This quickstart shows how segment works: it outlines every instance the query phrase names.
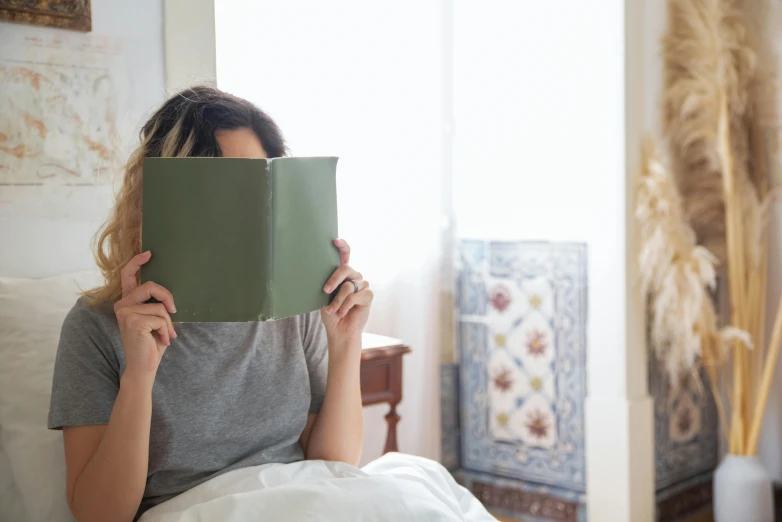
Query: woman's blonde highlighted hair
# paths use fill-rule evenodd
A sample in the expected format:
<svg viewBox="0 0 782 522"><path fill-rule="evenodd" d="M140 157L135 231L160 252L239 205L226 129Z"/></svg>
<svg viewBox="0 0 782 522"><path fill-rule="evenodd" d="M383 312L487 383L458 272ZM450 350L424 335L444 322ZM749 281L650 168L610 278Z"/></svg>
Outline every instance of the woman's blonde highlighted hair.
<svg viewBox="0 0 782 522"><path fill-rule="evenodd" d="M287 150L281 131L270 117L250 102L210 87L200 86L187 89L171 97L150 119L140 131L140 145L131 155L126 165L122 182L112 213L96 236L95 249L96 262L105 279L105 285L87 291L83 294L93 303L118 300L121 296L120 271L133 257L141 252L143 162L145 157L218 157L222 155L215 134L218 130L250 129L257 135L268 157L284 156Z"/></svg>

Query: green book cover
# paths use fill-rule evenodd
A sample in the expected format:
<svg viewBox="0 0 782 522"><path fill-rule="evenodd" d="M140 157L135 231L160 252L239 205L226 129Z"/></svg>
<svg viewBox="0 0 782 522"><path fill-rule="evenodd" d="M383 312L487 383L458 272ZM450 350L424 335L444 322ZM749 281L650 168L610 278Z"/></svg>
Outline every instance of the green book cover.
<svg viewBox="0 0 782 522"><path fill-rule="evenodd" d="M337 237L336 157L254 159L240 158L145 158L143 171L142 251L151 250L152 258L142 269L142 282L153 281L172 291L177 308L171 319L177 322L240 322L278 319L317 310L328 304L331 298L321 288L340 263L339 252L331 241Z"/></svg>

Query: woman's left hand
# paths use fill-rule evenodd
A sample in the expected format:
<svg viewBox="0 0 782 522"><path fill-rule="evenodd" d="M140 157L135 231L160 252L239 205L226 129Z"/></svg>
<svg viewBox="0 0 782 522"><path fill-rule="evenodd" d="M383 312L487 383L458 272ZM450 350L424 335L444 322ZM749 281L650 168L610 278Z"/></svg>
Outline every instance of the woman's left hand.
<svg viewBox="0 0 782 522"><path fill-rule="evenodd" d="M330 346L360 341L361 334L368 318L371 303L373 299L373 294L367 281L363 280L361 274L348 265L350 256L350 248L347 242L337 238L333 244L339 249L342 265L336 269L323 288L324 292L330 293L339 288L338 292L330 304L321 310L322 320L325 326Z"/></svg>

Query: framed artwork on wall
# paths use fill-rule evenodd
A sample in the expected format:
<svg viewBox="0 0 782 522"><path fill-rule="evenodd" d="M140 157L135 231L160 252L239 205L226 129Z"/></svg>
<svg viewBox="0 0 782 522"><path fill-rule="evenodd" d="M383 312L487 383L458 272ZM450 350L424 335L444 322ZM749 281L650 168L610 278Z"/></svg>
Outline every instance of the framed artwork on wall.
<svg viewBox="0 0 782 522"><path fill-rule="evenodd" d="M87 32L91 31L91 0L0 0L0 21L51 27Z"/></svg>

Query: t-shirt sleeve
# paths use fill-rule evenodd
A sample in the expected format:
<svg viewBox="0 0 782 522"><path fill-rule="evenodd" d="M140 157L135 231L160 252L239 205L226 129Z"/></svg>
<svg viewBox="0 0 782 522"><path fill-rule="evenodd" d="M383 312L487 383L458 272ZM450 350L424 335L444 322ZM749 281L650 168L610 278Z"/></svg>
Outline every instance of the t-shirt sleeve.
<svg viewBox="0 0 782 522"><path fill-rule="evenodd" d="M64 426L107 425L119 389L119 361L108 336L100 325L92 310L79 301L67 316L63 324L55 362L48 425L49 429L60 429Z"/></svg>
<svg viewBox="0 0 782 522"><path fill-rule="evenodd" d="M314 311L303 316L303 339L304 351L308 369L311 393L310 413L316 414L320 411L325 395L328 367L328 348L326 332L319 311Z"/></svg>

